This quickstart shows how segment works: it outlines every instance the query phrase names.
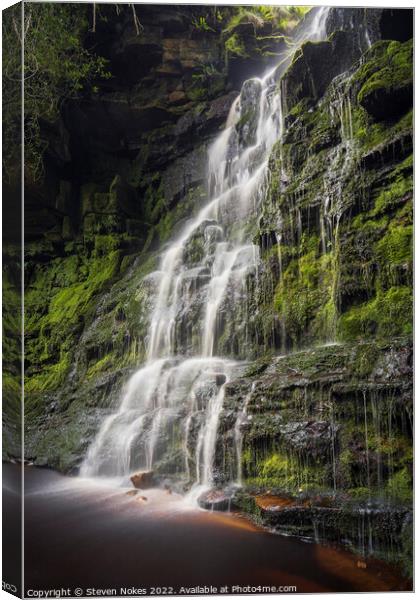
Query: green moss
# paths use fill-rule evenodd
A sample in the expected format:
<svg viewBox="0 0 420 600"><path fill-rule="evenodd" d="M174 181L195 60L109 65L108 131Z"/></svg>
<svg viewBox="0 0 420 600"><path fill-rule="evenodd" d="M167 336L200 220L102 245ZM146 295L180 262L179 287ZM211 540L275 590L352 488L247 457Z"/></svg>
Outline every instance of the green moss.
<svg viewBox="0 0 420 600"><path fill-rule="evenodd" d="M82 254L61 259L57 259L47 268L42 265L38 267L38 275L27 289L25 296L27 343L28 366L26 378L26 389L31 392L51 390L61 386L71 365L75 341L94 312L98 295L106 289L120 272L121 251L116 249L120 243L119 239L109 235L101 235L94 238L93 250L90 258Z"/></svg>
<svg viewBox="0 0 420 600"><path fill-rule="evenodd" d="M358 81L364 82L358 94L358 102L363 104L365 98L375 91L382 90L385 94L389 89L408 85L412 80L412 64L413 42L410 40L402 44L396 41L389 42L387 46L382 42L371 50L367 57L368 61L360 70L356 77ZM373 56L372 60L368 59Z"/></svg>
<svg viewBox="0 0 420 600"><path fill-rule="evenodd" d="M63 352L58 362L50 366L45 366L40 373L27 379L25 383L25 391L29 394L44 392L48 390L56 389L63 384L71 363L67 352ZM31 399L29 403L31 405Z"/></svg>
<svg viewBox="0 0 420 600"><path fill-rule="evenodd" d="M405 502L411 502L413 497L413 484L411 475L407 467L405 467L394 474L388 481L387 486L387 490L390 496L398 500Z"/></svg>
<svg viewBox="0 0 420 600"><path fill-rule="evenodd" d="M235 33L228 38L225 43L225 48L228 53L233 56L244 58L248 56L244 43L237 33Z"/></svg>
<svg viewBox="0 0 420 600"><path fill-rule="evenodd" d="M406 195L412 193L413 187L413 182L411 173L412 163L412 155L395 170L395 177L387 187L376 196L374 209L370 213L372 216L381 215L391 210L403 200ZM410 169L410 174L404 177L401 173L406 168Z"/></svg>
<svg viewBox="0 0 420 600"><path fill-rule="evenodd" d="M186 197L171 210L166 209L156 226L155 230L159 237L160 242L162 243L166 241L173 235L175 226L184 218L191 216L197 208L197 205L207 196L202 185L195 188L190 188L187 192Z"/></svg>
<svg viewBox="0 0 420 600"><path fill-rule="evenodd" d="M378 347L374 344L367 343L363 343L356 346L354 361L352 368L354 375L357 379L364 379L370 376L376 361L380 354Z"/></svg>
<svg viewBox="0 0 420 600"><path fill-rule="evenodd" d="M20 282L16 284L12 281L8 272L8 268L3 266L2 309L3 344L2 346L3 354L3 373L7 370L15 371L15 365L19 365L21 349L20 343L21 337L21 297L19 291ZM15 274L19 277L19 271ZM7 262L4 260L3 265Z"/></svg>
<svg viewBox="0 0 420 600"><path fill-rule="evenodd" d="M361 213L354 218L352 222L352 228L365 233L378 232L385 230L389 222L389 216L385 215L379 219L369 218L369 215L365 213Z"/></svg>
<svg viewBox="0 0 420 600"><path fill-rule="evenodd" d="M261 457L255 456L251 454L247 455L244 465L244 469L247 474L246 481L246 486L262 489L275 489L280 491L297 493L302 491L317 490L324 489L327 477L324 467L315 463L301 462L297 456L293 455L287 455L282 452L278 451Z"/></svg>
<svg viewBox="0 0 420 600"><path fill-rule="evenodd" d="M278 454L273 454L264 461L261 468L261 476L264 478L280 478L284 477L290 467L287 457L282 456Z"/></svg>
<svg viewBox="0 0 420 600"><path fill-rule="evenodd" d="M120 271L118 269L121 257L119 251L114 251L101 259L97 258L92 261L86 281L82 282L61 290L54 296L50 304L48 320L49 324L54 325L65 320L73 320L84 313L87 307L95 294L103 288L104 284L110 281Z"/></svg>
<svg viewBox="0 0 420 600"><path fill-rule="evenodd" d="M196 85L188 89L187 95L189 99L193 101L197 101L202 100L207 98L209 94L208 92L208 88L202 86Z"/></svg>
<svg viewBox="0 0 420 600"><path fill-rule="evenodd" d="M280 281L275 291L274 300L274 306L279 315L284 319L286 330L296 344L304 334L313 339L331 339L334 335L336 315L335 290L336 257L333 252L323 255L318 254L319 239L315 236L302 240L301 249L304 253L299 258L291 260Z"/></svg>
<svg viewBox="0 0 420 600"><path fill-rule="evenodd" d="M111 354L108 354L93 364L89 369L87 373L87 378L89 379L94 377L100 373L104 372L110 368L115 366L115 356Z"/></svg>
<svg viewBox="0 0 420 600"><path fill-rule="evenodd" d="M348 494L352 497L351 498L355 500L364 502L370 500L372 493L371 489L366 487L356 487L358 488L353 488L348 490Z"/></svg>
<svg viewBox="0 0 420 600"><path fill-rule="evenodd" d="M386 233L376 245L375 249L380 265L384 268L399 265L408 265L412 263L413 241L413 226L402 226L398 225L394 227L390 226Z"/></svg>
<svg viewBox="0 0 420 600"><path fill-rule="evenodd" d="M412 331L412 289L406 286L394 286L385 292L379 291L376 297L370 301L352 308L341 316L339 320L339 337L343 340L350 340L375 335L383 338L402 335L410 335Z"/></svg>
<svg viewBox="0 0 420 600"><path fill-rule="evenodd" d="M400 119L395 122L386 121L377 123L373 122L367 113L360 107L353 107L352 113L354 134L354 138L360 143L362 150L369 151L384 144L388 140L395 138L403 133L411 131L413 124L413 111L411 110L404 114Z"/></svg>

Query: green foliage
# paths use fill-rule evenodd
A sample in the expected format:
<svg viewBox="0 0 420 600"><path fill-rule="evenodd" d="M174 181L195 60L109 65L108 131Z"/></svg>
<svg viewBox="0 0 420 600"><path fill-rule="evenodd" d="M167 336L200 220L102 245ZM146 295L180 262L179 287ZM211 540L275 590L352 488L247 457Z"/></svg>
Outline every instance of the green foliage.
<svg viewBox="0 0 420 600"><path fill-rule="evenodd" d="M284 476L287 472L288 468L288 462L287 458L278 454L273 454L266 459L263 463L261 469L261 474L263 478L267 478L280 477Z"/></svg>
<svg viewBox="0 0 420 600"><path fill-rule="evenodd" d="M255 31L261 28L267 23L271 23L275 32L288 33L295 27L308 11L312 7L282 6L253 5L251 6L242 6L238 7L225 28L226 33L232 31L241 23L248 23L253 25Z"/></svg>
<svg viewBox="0 0 420 600"><path fill-rule="evenodd" d="M394 474L388 481L387 486L387 490L391 497L404 502L412 502L413 494L413 484L411 475L407 467L405 467Z"/></svg>
<svg viewBox="0 0 420 600"><path fill-rule="evenodd" d="M5 80L18 81L22 78L19 51L23 31L25 53L24 60L25 102L25 172L28 178L37 179L43 175L43 154L47 146L47 142L41 130L41 121L53 122L58 118L61 105L70 98L78 98L84 93L93 92L98 80L110 77L104 58L93 54L84 48L83 41L88 28L87 7L82 5L51 3L25 3L24 8L24 22L21 21L20 4L12 15L3 21L3 35L6 36L4 63ZM15 140L19 138L20 118L20 100L9 86L5 86L6 98L4 116L6 124L5 148L6 166L9 172L13 169L13 162L16 161Z"/></svg>
<svg viewBox="0 0 420 600"><path fill-rule="evenodd" d="M201 17L193 17L192 24L194 28L201 31L210 32L215 32L215 30L211 27L209 25L205 17L203 16L199 16Z"/></svg>

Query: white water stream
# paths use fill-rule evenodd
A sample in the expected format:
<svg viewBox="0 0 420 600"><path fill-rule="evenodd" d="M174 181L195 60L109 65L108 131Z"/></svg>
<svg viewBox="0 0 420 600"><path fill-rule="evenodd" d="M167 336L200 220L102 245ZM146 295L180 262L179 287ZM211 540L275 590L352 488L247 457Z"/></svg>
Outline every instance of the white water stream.
<svg viewBox="0 0 420 600"><path fill-rule="evenodd" d="M209 201L172 242L161 258L159 271L152 276L159 281L154 310L150 319L147 362L131 378L127 384L118 411L106 418L90 448L81 469L82 477L120 477L125 479L136 470L153 469L177 459L176 452L181 452L175 471L182 475L198 492L211 487L217 478L214 468L220 415L223 408L225 384L241 369L241 364L229 358L218 358L218 344L224 332L223 307L227 301L233 302L235 307L246 301L246 276L255 273L259 258L259 250L246 235L246 224L256 216L265 187L268 160L274 143L282 137L283 127L282 106L278 78L290 62L296 48L307 40L317 41L323 38L328 8L315 8L305 27L301 27L288 56L283 60L281 70L277 67L261 78L253 78L244 83L240 94L233 103L225 128L210 147L208 154ZM246 398L235 428L238 466L237 481L241 482L242 423L246 417ZM195 243L201 250L198 258L191 258Z"/></svg>

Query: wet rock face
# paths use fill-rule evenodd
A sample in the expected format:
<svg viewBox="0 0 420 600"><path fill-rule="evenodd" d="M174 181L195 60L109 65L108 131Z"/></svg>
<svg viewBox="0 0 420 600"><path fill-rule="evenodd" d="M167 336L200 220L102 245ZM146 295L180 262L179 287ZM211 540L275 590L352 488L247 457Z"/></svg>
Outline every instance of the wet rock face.
<svg viewBox="0 0 420 600"><path fill-rule="evenodd" d="M252 365L242 378L230 382L226 385L224 411L221 421L220 434L223 451L218 454L217 467L224 481L235 479L241 468L244 482L252 490L277 490L282 493L327 489L344 492L356 500L378 497L394 500L401 492L401 502L406 503L409 498L412 433L411 419L412 403L412 373L410 344L399 342L378 344L372 342L353 345L325 346ZM241 464L238 463L238 423L241 431ZM401 479L401 490L393 487L396 479Z"/></svg>
<svg viewBox="0 0 420 600"><path fill-rule="evenodd" d="M412 86L412 41L377 41L360 59L360 49L348 31L338 31L326 42L304 45L282 79L284 114L284 143L274 146L270 161L270 183L259 222L258 235L262 259L255 296L256 345L283 351L303 347L318 340L354 339L372 336L384 339L411 331L411 287L412 260L410 247L412 235L412 118L410 97ZM390 301L389 307L401 306L390 321L383 311ZM342 50L331 51L333 43L344 35ZM394 253L392 239L399 237L401 253ZM387 98L389 102L372 101L380 95ZM353 51L346 48L346 38L351 42ZM401 95L406 101L391 101ZM316 59L324 55L328 58L324 62Z"/></svg>
<svg viewBox="0 0 420 600"><path fill-rule="evenodd" d="M336 76L346 71L360 55L360 51L352 33L345 31L335 31L328 41L316 43L306 42L298 52L283 81L286 105L289 110L301 100L309 98L317 102L324 94L327 87Z"/></svg>
<svg viewBox="0 0 420 600"><path fill-rule="evenodd" d="M410 54L411 50L409 42L403 45L397 43L393 43L388 46L386 54L380 52L380 45L377 49L376 56L365 64L360 78L361 88L358 94L358 100L360 104L375 121L392 120L397 118L407 112L413 106L413 87Z"/></svg>
<svg viewBox="0 0 420 600"><path fill-rule="evenodd" d="M413 37L413 15L404 9L358 8L349 11L343 8L333 7L329 12L326 23L327 35L340 30L352 32L362 52L366 50L372 44L381 39L388 40L390 39L405 42Z"/></svg>
<svg viewBox="0 0 420 600"><path fill-rule="evenodd" d="M383 506L362 509L343 502L343 498L329 498L325 496L299 498L294 501L286 498L237 495L234 499L234 504L250 513L254 520L276 532L312 539L317 542L330 541L341 542L363 556L389 556L390 539L393 546L393 557L395 561L409 563L404 553L404 541L401 535L402 530L411 517L407 508Z"/></svg>
<svg viewBox="0 0 420 600"><path fill-rule="evenodd" d="M27 187L27 239L38 239L48 232L53 232L58 243L82 234L79 216L81 201L80 186L95 184L101 193L106 193L115 176L120 177L125 184L133 187L135 199L135 217L150 226L153 221L145 212L144 184L157 173L167 169L176 157L181 157L198 148L205 152L205 142L224 123L233 99L224 73L224 45L220 37L220 23L206 33L197 34L194 21L200 11L192 8L147 6L138 8L142 34L137 35L131 10L122 9L116 12L113 7L102 7L95 33L89 32L85 43L108 61L111 77L98 83L98 91L75 102L67 101L57 123L44 123L42 134L48 142L45 185L35 182ZM185 166L189 186L188 165L181 164L176 168L181 177ZM65 206L61 200L63 186L67 187ZM194 168L199 170L203 166L198 164L199 151ZM120 229L129 226L122 222Z"/></svg>
<svg viewBox="0 0 420 600"><path fill-rule="evenodd" d="M327 421L302 421L296 422L290 421L280 429L284 437L285 443L290 445L291 449L296 452L308 453L312 458L318 458L331 450L332 444L335 444L335 439L339 426L332 424Z"/></svg>

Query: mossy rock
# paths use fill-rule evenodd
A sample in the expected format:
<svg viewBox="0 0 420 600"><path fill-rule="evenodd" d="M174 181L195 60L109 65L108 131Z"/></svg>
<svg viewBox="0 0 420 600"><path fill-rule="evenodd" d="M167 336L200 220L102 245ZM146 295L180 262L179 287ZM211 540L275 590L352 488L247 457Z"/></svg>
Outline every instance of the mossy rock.
<svg viewBox="0 0 420 600"><path fill-rule="evenodd" d="M403 44L396 41L388 42L381 42L368 53L368 62L364 65L358 78L362 85L357 98L360 105L377 121L395 118L404 113L412 106L413 100L413 44L411 39Z"/></svg>

